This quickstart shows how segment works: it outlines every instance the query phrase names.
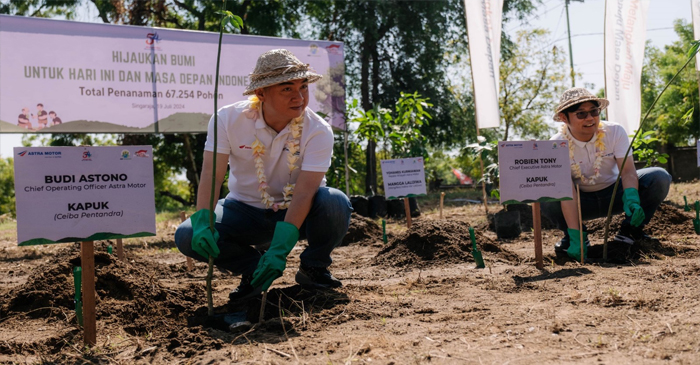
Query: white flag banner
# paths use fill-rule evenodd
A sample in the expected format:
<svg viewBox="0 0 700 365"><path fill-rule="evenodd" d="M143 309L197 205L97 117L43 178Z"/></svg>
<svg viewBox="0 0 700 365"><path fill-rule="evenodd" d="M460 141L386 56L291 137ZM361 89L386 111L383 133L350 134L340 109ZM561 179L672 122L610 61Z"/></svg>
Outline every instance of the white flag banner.
<svg viewBox="0 0 700 365"><path fill-rule="evenodd" d="M691 3L692 18L694 30L694 39L696 40L700 39L700 0L692 0ZM696 69L700 71L700 60L696 56Z"/></svg>
<svg viewBox="0 0 700 365"><path fill-rule="evenodd" d="M498 127L500 123L499 104L499 75L501 30L502 10L503 0L464 0L468 37L468 42L474 87L477 127L481 129Z"/></svg>
<svg viewBox="0 0 700 365"><path fill-rule="evenodd" d="M639 128L641 113L641 73L643 64L646 35L646 28L649 0L606 0L605 36L605 48L606 96L611 105L607 108L607 120L621 124L630 134Z"/></svg>

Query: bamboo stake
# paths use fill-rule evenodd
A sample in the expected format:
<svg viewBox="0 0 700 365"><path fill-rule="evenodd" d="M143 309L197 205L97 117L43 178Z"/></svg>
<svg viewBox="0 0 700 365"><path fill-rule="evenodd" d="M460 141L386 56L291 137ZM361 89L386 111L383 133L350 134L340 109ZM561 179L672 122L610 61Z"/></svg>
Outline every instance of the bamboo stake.
<svg viewBox="0 0 700 365"><path fill-rule="evenodd" d="M94 241L81 242L81 256L83 296L83 316L84 344L91 346L96 345L96 319L95 296L95 272L94 249Z"/></svg>
<svg viewBox="0 0 700 365"><path fill-rule="evenodd" d="M186 257L186 267L188 272L190 272L194 270L194 262L192 258L190 257ZM186 212L182 211L181 210L180 215L181 222L184 222L187 218Z"/></svg>
<svg viewBox="0 0 700 365"><path fill-rule="evenodd" d="M409 199L408 197L404 197L403 199L404 201L404 205L407 221L407 228L409 228L410 229L412 224L411 217L410 207L409 203Z"/></svg>
<svg viewBox="0 0 700 365"><path fill-rule="evenodd" d="M117 255L119 260L123 262L126 262L125 254L123 244L123 240L120 238L116 240Z"/></svg>
<svg viewBox="0 0 700 365"><path fill-rule="evenodd" d="M440 202L439 211L440 215L439 216L441 220L443 217L443 205L445 193L443 192L441 192L440 198Z"/></svg>
<svg viewBox="0 0 700 365"><path fill-rule="evenodd" d="M544 268L543 261L542 237L541 228L541 217L540 202L534 202L532 207L533 217L533 223L535 248L536 268L541 270Z"/></svg>

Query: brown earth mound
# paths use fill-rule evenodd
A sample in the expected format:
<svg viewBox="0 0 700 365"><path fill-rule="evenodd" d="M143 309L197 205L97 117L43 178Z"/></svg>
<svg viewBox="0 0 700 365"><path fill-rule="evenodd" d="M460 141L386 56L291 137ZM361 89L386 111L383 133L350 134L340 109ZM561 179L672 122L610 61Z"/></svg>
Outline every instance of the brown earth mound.
<svg viewBox="0 0 700 365"><path fill-rule="evenodd" d="M683 209L670 204L662 203L657 210L649 223L645 226L644 231L649 235L655 237L660 237L671 233L689 235L695 234L692 221L694 217L693 212L684 212ZM594 234L599 235L601 239L604 233L605 217L585 221L589 235ZM617 234L625 214L617 214L612 217L609 229L609 238Z"/></svg>
<svg viewBox="0 0 700 365"><path fill-rule="evenodd" d="M659 258L666 256L673 256L689 252L694 252L699 248L694 245L688 245L681 242L669 241L667 237L671 234L691 236L695 234L692 221L694 217L692 212L684 212L683 209L670 204L662 203L657 210L649 223L644 228L645 233L656 239L647 239L640 241L638 245L631 247L629 245L613 241L614 237L618 232L625 214L614 215L611 219L608 235L608 257L611 262L622 262L646 257ZM585 222L590 238L600 240L604 239L605 217L591 220ZM589 251L589 258L603 258L603 245L593 245Z"/></svg>
<svg viewBox="0 0 700 365"><path fill-rule="evenodd" d="M346 246L351 244L370 245L374 244L382 240L382 228L373 220L355 213L352 213L351 218L350 225L347 233L342 240L341 246Z"/></svg>
<svg viewBox="0 0 700 365"><path fill-rule="evenodd" d="M471 252L472 248L467 223L450 220L427 220L417 222L407 231L390 240L389 245L379 252L373 261L373 265L383 265L399 267L404 267L410 265L428 266L446 264L461 263L473 261ZM508 261L518 261L518 256L496 245L491 239L476 231L475 233L477 245L482 252L495 253L498 258Z"/></svg>
<svg viewBox="0 0 700 365"><path fill-rule="evenodd" d="M174 289L162 287L156 276L167 273L167 267L133 258L127 263L118 260L116 256L101 252L95 252L95 263L96 317L101 325L116 325L129 334L136 335L148 334L159 328L159 333L165 332L176 323L185 321L186 316L194 311L197 303L201 303L205 295L204 285L191 283ZM75 290L73 275L73 268L80 265L80 253L78 244L58 251L51 261L35 268L26 282L6 293L0 300L0 318L13 318L20 326L22 321L34 318L60 318L61 325L72 326L76 324L74 297Z"/></svg>

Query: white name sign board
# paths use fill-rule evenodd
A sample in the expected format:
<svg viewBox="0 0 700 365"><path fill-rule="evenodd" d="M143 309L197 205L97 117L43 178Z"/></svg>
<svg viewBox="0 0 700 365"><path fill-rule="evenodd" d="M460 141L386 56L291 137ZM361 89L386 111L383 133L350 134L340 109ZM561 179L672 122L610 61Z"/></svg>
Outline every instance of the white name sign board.
<svg viewBox="0 0 700 365"><path fill-rule="evenodd" d="M14 147L14 165L18 239L19 246L64 242L87 241L120 238L151 236L156 235L152 146L112 146L108 147Z"/></svg>
<svg viewBox="0 0 700 365"><path fill-rule="evenodd" d="M498 146L500 177L500 195L501 203L506 204L568 200L573 199L571 172L569 157L568 141L563 140L550 140L546 141L505 141L499 142Z"/></svg>
<svg viewBox="0 0 700 365"><path fill-rule="evenodd" d="M426 194L426 190L424 166L424 162L421 156L416 158L411 158L387 160L381 160L382 178L383 176L385 195L387 199L393 199Z"/></svg>

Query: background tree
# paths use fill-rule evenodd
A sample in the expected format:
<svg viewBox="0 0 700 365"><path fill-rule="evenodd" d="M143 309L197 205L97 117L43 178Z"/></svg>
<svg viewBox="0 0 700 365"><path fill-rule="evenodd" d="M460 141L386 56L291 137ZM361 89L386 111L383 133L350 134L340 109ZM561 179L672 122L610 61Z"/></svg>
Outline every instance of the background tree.
<svg viewBox="0 0 700 365"><path fill-rule="evenodd" d="M346 48L346 61L350 93L359 90L361 107L366 111L371 110L375 104L392 105L399 99L401 92L411 93L418 92L436 105L430 127L421 125L420 132L432 146L452 146L465 142L467 129L463 127L464 120L452 118L454 100L448 89L447 63L443 56L449 51L459 54L465 54L466 44L466 28L462 0L424 1L328 0L305 2L305 13L320 26L312 28L311 37L343 41ZM366 155L366 176L365 189L368 193L377 186L376 144L369 140ZM514 17L522 18L532 10L534 1L526 0L506 0L504 4L504 22ZM512 44L506 40L504 48Z"/></svg>
<svg viewBox="0 0 700 365"><path fill-rule="evenodd" d="M698 74L693 67L687 67L661 97L649 117L656 122L648 125L648 129L658 131L657 137L663 144L679 146L695 145L697 139L700 134L700 105L698 99ZM645 55L645 66L642 73L642 110L646 111L663 86L668 82L687 59L687 50L691 47L690 43L694 40L692 24L688 24L683 20L677 20L674 24L674 28L680 39L670 45L666 46L663 52L652 46L648 45Z"/></svg>
<svg viewBox="0 0 700 365"><path fill-rule="evenodd" d="M0 194L0 216L9 213L14 217L16 216L15 202L14 183L13 162L13 158L0 158L0 191L3 194Z"/></svg>
<svg viewBox="0 0 700 365"><path fill-rule="evenodd" d="M563 91L567 89L566 79L568 74L565 54L555 46L550 47L549 32L542 29L518 30L515 44L511 49L512 54L500 64L500 94L499 101L503 126L502 140L509 140L514 132L520 138L548 139L551 135L552 130L549 125L553 111L553 103Z"/></svg>

